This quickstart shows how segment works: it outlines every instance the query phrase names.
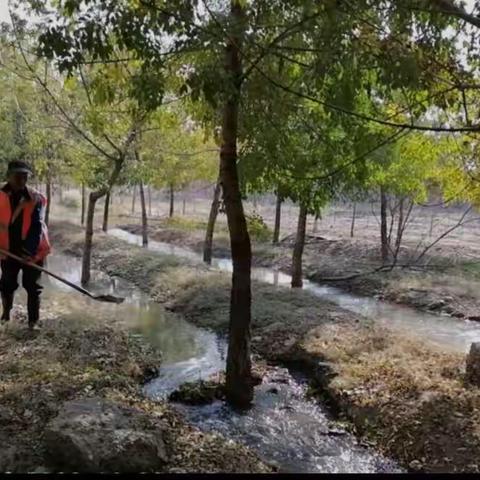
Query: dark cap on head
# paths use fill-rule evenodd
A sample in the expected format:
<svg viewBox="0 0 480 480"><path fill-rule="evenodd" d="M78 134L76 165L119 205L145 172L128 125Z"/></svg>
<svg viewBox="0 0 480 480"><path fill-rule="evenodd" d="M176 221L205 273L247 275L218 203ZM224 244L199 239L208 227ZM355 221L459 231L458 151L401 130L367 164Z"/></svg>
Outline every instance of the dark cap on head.
<svg viewBox="0 0 480 480"><path fill-rule="evenodd" d="M25 173L32 174L32 170L30 166L26 163L22 161L13 161L8 164L8 166L7 175L13 173Z"/></svg>

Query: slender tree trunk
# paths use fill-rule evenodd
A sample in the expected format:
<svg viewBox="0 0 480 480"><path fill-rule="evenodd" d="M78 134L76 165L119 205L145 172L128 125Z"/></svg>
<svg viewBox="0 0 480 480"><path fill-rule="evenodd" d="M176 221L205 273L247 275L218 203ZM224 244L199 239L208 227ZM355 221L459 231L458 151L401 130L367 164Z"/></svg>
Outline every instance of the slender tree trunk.
<svg viewBox="0 0 480 480"><path fill-rule="evenodd" d="M91 253L92 249L93 239L93 235L94 217L96 201L104 195L100 192L91 192L89 196L87 213L86 224L85 237L85 241L82 262L82 270L81 281L82 285L86 285L90 280Z"/></svg>
<svg viewBox="0 0 480 480"><path fill-rule="evenodd" d="M148 230L147 215L145 197L144 191L144 187L142 182L140 182L139 185L139 190L141 203L142 225L142 245L147 248L148 242Z"/></svg>
<svg viewBox="0 0 480 480"><path fill-rule="evenodd" d="M91 192L89 196L85 234L84 250L83 254L82 263L81 284L84 285L88 283L90 279L91 270L91 255L93 239L94 216L96 203L102 196L106 195L115 183L121 171L125 158L124 156L116 160L114 167L109 180L109 187L95 192ZM135 131L133 131L130 136L128 143L134 140L135 136Z"/></svg>
<svg viewBox="0 0 480 480"><path fill-rule="evenodd" d="M321 210L318 210L318 211L315 215L314 219L313 232L314 233L316 234L318 231L318 224L319 220L322 220L322 217Z"/></svg>
<svg viewBox="0 0 480 480"><path fill-rule="evenodd" d="M86 184L82 183L81 192L81 225L83 226L85 223L85 216L86 198L85 185Z"/></svg>
<svg viewBox="0 0 480 480"><path fill-rule="evenodd" d="M151 189L150 185L147 186L148 198L148 214L151 218L152 214L152 202L151 193Z"/></svg>
<svg viewBox="0 0 480 480"><path fill-rule="evenodd" d="M381 213L381 252L382 260L384 263L388 261L389 246L388 244L387 221L387 196L384 187L382 186L380 191Z"/></svg>
<svg viewBox="0 0 480 480"><path fill-rule="evenodd" d="M49 221L51 204L52 198L52 188L50 179L48 179L46 183L46 196L47 202L45 214L45 224L48 225Z"/></svg>
<svg viewBox="0 0 480 480"><path fill-rule="evenodd" d="M354 202L353 207L352 219L351 226L350 235L352 239L354 236L354 232L356 216L356 202Z"/></svg>
<svg viewBox="0 0 480 480"><path fill-rule="evenodd" d="M253 206L256 211L257 208L257 199L256 195L253 195Z"/></svg>
<svg viewBox="0 0 480 480"><path fill-rule="evenodd" d="M213 247L213 236L216 220L218 213L220 203L219 198L220 198L221 186L220 179L218 179L214 190L214 194L212 202L207 226L204 246L203 255L203 259L206 264L211 264L212 255Z"/></svg>
<svg viewBox="0 0 480 480"><path fill-rule="evenodd" d="M300 205L298 220L296 238L292 260L292 277L291 284L292 288L300 288L303 286L302 271L302 258L304 249L306 229L307 211L304 205Z"/></svg>
<svg viewBox="0 0 480 480"><path fill-rule="evenodd" d="M169 217L172 218L174 214L174 185L172 184L170 184L170 202Z"/></svg>
<svg viewBox="0 0 480 480"><path fill-rule="evenodd" d="M282 197L277 192L276 201L275 222L274 228L273 239L273 244L278 244L279 242L280 233L281 221L281 215Z"/></svg>
<svg viewBox="0 0 480 480"><path fill-rule="evenodd" d="M244 14L242 4L239 0L231 0L232 34L229 36L225 51L225 72L227 77L233 80L233 89L224 105L222 128L222 143L220 157L220 171L224 201L230 235L233 269L230 308L229 338L226 371L226 393L227 401L235 405L244 407L250 405L253 399L253 385L251 369L250 343L251 303L251 245L242 203L237 167L237 150L238 118L241 84L242 69L239 51L244 31Z"/></svg>
<svg viewBox="0 0 480 480"><path fill-rule="evenodd" d="M111 193L108 191L105 197L104 211L102 229L105 232L109 231L108 230L109 212L109 210Z"/></svg>
<svg viewBox="0 0 480 480"><path fill-rule="evenodd" d="M393 265L396 265L404 232L412 211L414 205L413 201L410 201L410 204L407 210L405 215L404 210L404 198L402 198L400 207L400 211L401 223L399 220L395 249L393 253Z"/></svg>
<svg viewBox="0 0 480 480"><path fill-rule="evenodd" d="M134 184L132 198L132 206L131 213L134 214L135 212L136 193L136 184Z"/></svg>
<svg viewBox="0 0 480 480"><path fill-rule="evenodd" d="M183 199L182 214L183 215L185 216L186 212L186 201L185 196Z"/></svg>
<svg viewBox="0 0 480 480"><path fill-rule="evenodd" d="M392 206L392 202L391 197L388 201L388 205L390 213L390 225L388 231L387 240L387 244L390 251L390 247L392 243L392 237L393 227L395 222L395 218L397 206L395 205L393 209Z"/></svg>
<svg viewBox="0 0 480 480"><path fill-rule="evenodd" d="M398 250L401 243L404 218L404 198L401 198L399 204L399 215L398 219L396 236L395 245L395 249Z"/></svg>

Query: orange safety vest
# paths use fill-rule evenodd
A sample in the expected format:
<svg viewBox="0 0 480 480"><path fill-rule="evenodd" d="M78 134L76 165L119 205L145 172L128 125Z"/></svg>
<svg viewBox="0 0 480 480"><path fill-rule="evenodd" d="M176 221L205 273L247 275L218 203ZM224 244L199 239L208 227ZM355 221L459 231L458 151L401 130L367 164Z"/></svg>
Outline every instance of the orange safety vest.
<svg viewBox="0 0 480 480"><path fill-rule="evenodd" d="M13 222L23 211L22 234L22 240L26 239L31 226L31 222L33 211L39 201L42 205L42 210L44 210L47 204L46 198L39 192L33 189L28 188L27 190L31 200L22 199L13 213L11 209L9 194L0 189L0 248L7 251L9 250L9 227ZM48 230L43 218L43 214L41 214L41 236L37 251L33 259L34 262L42 261L50 252L51 250L48 234ZM5 256L0 255L1 260L5 258Z"/></svg>

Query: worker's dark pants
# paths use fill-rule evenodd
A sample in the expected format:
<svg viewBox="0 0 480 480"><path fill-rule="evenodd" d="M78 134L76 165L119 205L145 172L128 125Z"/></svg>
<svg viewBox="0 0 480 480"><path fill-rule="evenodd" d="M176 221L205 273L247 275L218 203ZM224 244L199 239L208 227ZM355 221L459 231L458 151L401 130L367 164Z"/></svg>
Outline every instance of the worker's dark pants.
<svg viewBox="0 0 480 480"><path fill-rule="evenodd" d="M0 290L2 295L3 315L1 319L8 320L13 304L14 293L18 287L18 274L22 269L22 284L26 291L28 296L27 304L28 316L28 320L30 324L34 324L39 320L40 295L43 287L39 283L41 272L33 268L21 264L15 260L11 259L7 259L0 262L1 267ZM42 265L44 262L38 262L37 265Z"/></svg>

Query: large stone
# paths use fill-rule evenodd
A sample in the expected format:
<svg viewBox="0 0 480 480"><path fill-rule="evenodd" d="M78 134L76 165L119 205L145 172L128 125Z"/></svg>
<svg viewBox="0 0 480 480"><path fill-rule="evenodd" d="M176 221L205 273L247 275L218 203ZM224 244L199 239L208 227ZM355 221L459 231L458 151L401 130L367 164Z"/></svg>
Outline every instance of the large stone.
<svg viewBox="0 0 480 480"><path fill-rule="evenodd" d="M466 380L473 385L480 386L480 342L475 342L471 344L469 353L466 359Z"/></svg>
<svg viewBox="0 0 480 480"><path fill-rule="evenodd" d="M113 472L128 473L161 471L167 460L162 428L158 422L139 410L124 407L96 398L66 402L57 416L48 425L45 432L45 442L51 463L57 468L63 470L83 472Z"/></svg>

